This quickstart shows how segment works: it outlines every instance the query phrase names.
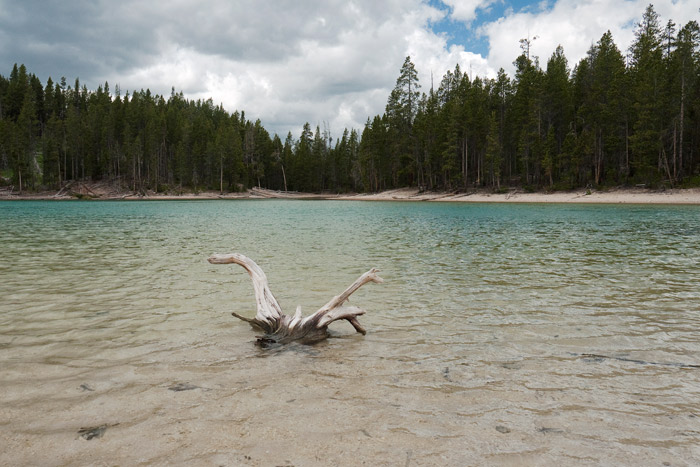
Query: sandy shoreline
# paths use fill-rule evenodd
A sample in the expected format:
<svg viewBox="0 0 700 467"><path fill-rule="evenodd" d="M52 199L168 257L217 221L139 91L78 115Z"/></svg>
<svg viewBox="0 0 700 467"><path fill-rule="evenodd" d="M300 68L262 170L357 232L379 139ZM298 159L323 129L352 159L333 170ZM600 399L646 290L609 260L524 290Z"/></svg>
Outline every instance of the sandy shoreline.
<svg viewBox="0 0 700 467"><path fill-rule="evenodd" d="M700 189L671 189L663 191L643 189L620 188L606 191L587 190L583 189L574 191L549 193L543 192L527 193L520 190L512 190L506 193L495 193L484 191L478 191L470 193L420 193L415 189L405 189L395 190L374 194L365 194L341 197L341 199L374 200L405 200L428 201L485 203L578 203L601 204L689 204L696 205L700 204Z"/></svg>
<svg viewBox="0 0 700 467"><path fill-rule="evenodd" d="M641 204L700 205L700 188L683 189L652 190L641 188L616 188L604 191L582 189L573 191L548 193L544 192L527 193L516 189L503 193L495 193L483 190L466 193L422 192L415 188L403 188L376 193L354 194L320 194L278 191L256 188L240 193L227 193L209 192L174 194L166 194L150 192L144 195L121 191L107 185L95 184L91 185L83 184L79 189L69 193L46 192L17 194L6 190L0 190L0 200L69 200L78 198L96 200L201 200L224 199L305 199L371 201L422 201L445 202L498 203L569 203L592 204Z"/></svg>

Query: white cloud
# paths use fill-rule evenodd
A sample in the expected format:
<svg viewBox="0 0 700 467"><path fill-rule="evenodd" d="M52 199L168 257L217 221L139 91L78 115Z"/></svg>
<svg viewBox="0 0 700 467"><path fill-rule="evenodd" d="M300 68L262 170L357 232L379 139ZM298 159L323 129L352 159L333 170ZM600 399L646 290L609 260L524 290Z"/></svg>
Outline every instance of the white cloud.
<svg viewBox="0 0 700 467"><path fill-rule="evenodd" d="M532 43L531 55L539 56L541 66L545 67L547 61L557 46L561 44L571 67L584 57L592 44L596 43L607 30L611 31L614 41L624 55L634 39L634 32L648 4L648 0L587 0L558 0L550 10L532 12L510 13L495 22L483 25L480 30L488 37L490 42L489 65L496 69L502 67L511 74L513 70L512 62L521 53L519 39L538 36ZM655 3L655 10L660 16L661 27L670 19L682 24L691 19L699 19L697 4L694 0L683 0L671 1L667 0Z"/></svg>
<svg viewBox="0 0 700 467"><path fill-rule="evenodd" d="M477 54L465 51L463 47L453 46L448 47L445 39L424 30L416 30L412 35L408 52L417 68L419 79L423 86L423 91L427 92L430 87L432 72L435 88L439 86L441 79L448 70L453 70L457 63L464 72L470 73L474 76L486 76L495 75L494 70L490 67L486 59Z"/></svg>
<svg viewBox="0 0 700 467"><path fill-rule="evenodd" d="M497 1L495 0L442 0L443 3L451 8L451 18L456 21L461 21L467 23L471 23L477 16L477 9L485 9Z"/></svg>
<svg viewBox="0 0 700 467"><path fill-rule="evenodd" d="M233 10L226 1L211 0L202 3L181 1L166 13L141 9L139 15L162 16L153 37L158 44L158 52L144 65L139 64L122 76L121 87L149 87L160 91L174 86L190 98L211 98L229 110L244 110L249 118L260 118L267 129L284 137L290 129L296 138L307 120L312 126L329 124L334 135L339 136L345 127L361 130L368 116L383 112L386 100L406 55L411 54L423 76L429 76L430 69L441 75L461 58L459 51L446 51L444 40L428 30L429 21L438 20L444 13L417 0L384 2L339 0L321 3L290 2L268 6L259 2L239 2ZM133 10L140 7L133 3L124 24L138 24Z"/></svg>
<svg viewBox="0 0 700 467"><path fill-rule="evenodd" d="M121 87L148 87L152 89L182 89L187 97L196 99L212 97L215 104L221 103L229 110L244 110L249 118L260 118L269 131L278 133L283 138L289 130L296 138L307 120L312 126L328 124L336 138L346 127L361 130L367 118L382 112L405 57L410 54L419 71L425 90L429 87L431 69L438 79L459 61L463 67L472 61L481 69L486 65L483 58L456 48L446 50L445 39L429 31L428 24L441 18L444 13L417 0L388 2L360 1L339 1L310 6L291 2L287 7L264 7L252 2L249 8L243 7L236 11L224 8L216 18L202 17L192 22L178 18L196 18L198 14L193 4L180 2L181 12L167 14L173 20L154 34L160 44L158 54L145 66L138 66L124 75ZM218 2L204 2L204 9L211 10ZM216 41L199 31L206 30Z"/></svg>

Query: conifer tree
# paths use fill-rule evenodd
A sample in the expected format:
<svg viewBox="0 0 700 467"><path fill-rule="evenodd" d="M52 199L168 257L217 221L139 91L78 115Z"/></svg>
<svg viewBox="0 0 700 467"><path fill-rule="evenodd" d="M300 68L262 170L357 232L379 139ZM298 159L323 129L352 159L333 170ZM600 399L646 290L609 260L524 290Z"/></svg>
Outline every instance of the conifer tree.
<svg viewBox="0 0 700 467"><path fill-rule="evenodd" d="M37 167L36 154L37 128L38 122L36 118L36 112L34 100L34 96L29 92L25 92L24 99L15 127L15 131L14 146L12 152L12 167L15 179L18 184L20 194L25 187L34 186L35 181L34 177Z"/></svg>
<svg viewBox="0 0 700 467"><path fill-rule="evenodd" d="M692 109L688 102L698 93L700 84L698 74L700 67L698 52L700 44L700 28L696 21L690 21L681 28L674 42L675 50L670 54L668 67L670 78L670 120L673 124L671 149L673 154L673 178L678 181L686 172L685 166L690 158L686 155L688 151L686 134L688 127L686 123Z"/></svg>
<svg viewBox="0 0 700 467"><path fill-rule="evenodd" d="M652 183L657 177L656 169L663 166L661 139L661 126L662 64L661 31L658 15L651 4L645 10L642 20L635 33L635 39L631 47L632 60L631 67L631 83L634 114L633 133L630 137L630 148L632 153L631 168L631 175L638 181L644 183Z"/></svg>

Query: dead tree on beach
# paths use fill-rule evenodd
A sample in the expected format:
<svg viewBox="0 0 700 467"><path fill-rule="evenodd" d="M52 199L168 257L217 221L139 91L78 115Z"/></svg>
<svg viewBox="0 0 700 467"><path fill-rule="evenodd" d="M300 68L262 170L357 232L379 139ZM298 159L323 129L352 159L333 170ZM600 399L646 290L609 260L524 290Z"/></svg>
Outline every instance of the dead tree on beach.
<svg viewBox="0 0 700 467"><path fill-rule="evenodd" d="M332 299L312 315L302 318L300 305L293 316L284 314L269 288L267 277L261 268L251 259L241 254L233 253L212 255L208 260L211 264L229 264L234 263L243 267L249 274L253 282L257 307L255 318L250 319L234 313L232 315L265 332L264 336L258 336L258 343L264 346L275 344L284 344L293 341L298 341L304 343L313 343L324 339L328 337L327 327L333 322L339 320L347 320L354 327L356 331L364 335L366 331L358 322L357 317L365 313L363 309L353 306L344 306L350 295L368 282L382 283L383 281L377 274L378 270L373 268L362 275L342 293Z"/></svg>

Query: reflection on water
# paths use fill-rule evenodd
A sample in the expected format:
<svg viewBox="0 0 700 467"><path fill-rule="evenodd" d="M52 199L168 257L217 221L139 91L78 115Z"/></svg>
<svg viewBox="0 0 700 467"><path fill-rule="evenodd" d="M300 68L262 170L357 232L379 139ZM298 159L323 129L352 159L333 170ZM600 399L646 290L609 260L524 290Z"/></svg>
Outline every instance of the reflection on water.
<svg viewBox="0 0 700 467"><path fill-rule="evenodd" d="M599 464L690 465L700 457L700 249L700 210L696 207L537 206L267 200L186 202L0 202L0 439L0 465L148 464L177 463L244 465L510 465ZM379 267L386 283L365 285L351 301L369 311L360 320L369 333L361 337L345 322L332 324L333 338L315 346L293 346L268 352L253 345L255 332L229 313L254 314L253 290L247 274L237 266L213 266L205 261L210 254L237 251L251 256L266 270L273 291L287 313L300 303L308 315L371 267Z"/></svg>

